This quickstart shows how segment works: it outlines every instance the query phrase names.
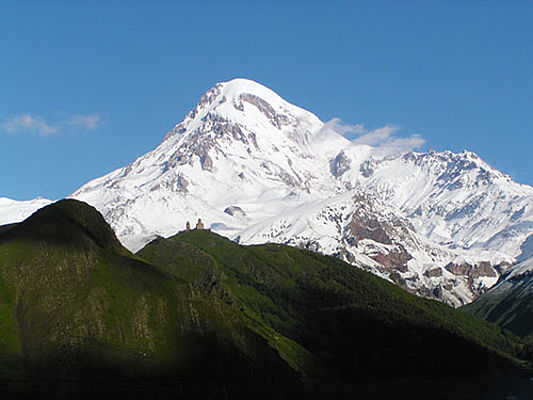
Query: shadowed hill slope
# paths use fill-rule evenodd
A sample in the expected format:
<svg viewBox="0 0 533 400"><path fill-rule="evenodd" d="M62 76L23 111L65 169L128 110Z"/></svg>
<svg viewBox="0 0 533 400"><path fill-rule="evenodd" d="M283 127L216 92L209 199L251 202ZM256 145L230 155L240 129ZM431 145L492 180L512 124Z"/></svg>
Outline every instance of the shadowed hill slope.
<svg viewBox="0 0 533 400"><path fill-rule="evenodd" d="M533 270L526 273L508 278L504 277L499 283L484 294L474 302L464 307L464 310L476 316L493 322L504 328L508 329L524 338L529 342L533 342Z"/></svg>
<svg viewBox="0 0 533 400"><path fill-rule="evenodd" d="M270 328L269 341L283 355L290 352L277 342L282 337L297 343L316 358L331 373L354 385L400 378L408 379L424 377L461 376L485 372L511 365L513 358L527 357L527 350L517 337L488 322L479 320L439 302L419 298L377 277L334 258L278 244L242 246L210 232L199 230L181 233L169 239L157 239L138 252L139 256L178 278L194 282L219 299L240 309L242 314L258 325Z"/></svg>
<svg viewBox="0 0 533 400"><path fill-rule="evenodd" d="M236 394L253 389L274 396L296 397L301 391L297 373L285 363L261 336L252 331L242 322L239 314L193 284L178 279L144 262L138 260L120 245L112 231L95 209L83 203L65 200L44 208L25 221L0 233L0 373L3 390L16 396L28 395L33 398L63 395L67 398L83 396L90 398L117 392L134 397L150 386L147 396L160 396L166 385L150 385L134 390L126 382L179 381L181 393L216 399L221 390ZM269 384L269 380L281 380L283 391ZM196 381L206 381L202 386Z"/></svg>
<svg viewBox="0 0 533 400"><path fill-rule="evenodd" d="M23 222L0 228L0 391L21 398L222 398L390 398L390 394L408 394L413 398L426 398L427 393L438 394L432 398L474 398L481 393L505 394L509 388L527 390L524 365L524 345L515 335L437 302L420 299L377 277L330 257L281 245L241 246L208 231L185 232L168 239L156 239L135 256L124 249L96 209L75 200L65 200L42 209Z"/></svg>

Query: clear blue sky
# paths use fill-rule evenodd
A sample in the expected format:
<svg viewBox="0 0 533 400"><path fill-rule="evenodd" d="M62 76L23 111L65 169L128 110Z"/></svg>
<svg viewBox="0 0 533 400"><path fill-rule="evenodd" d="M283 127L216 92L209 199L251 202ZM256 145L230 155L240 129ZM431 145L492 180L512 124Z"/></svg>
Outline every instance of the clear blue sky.
<svg viewBox="0 0 533 400"><path fill-rule="evenodd" d="M22 199L38 197L63 198L87 181L126 164L158 145L167 131L184 117L203 93L216 82L244 76L267 85L292 102L316 113L324 121L337 117L349 124L363 123L370 130L390 123L402 127L401 135L420 134L435 150L473 150L489 163L523 183L533 184L533 1L386 1L352 2L334 1L312 2L216 2L114 1L1 1L0 8L0 196Z"/></svg>

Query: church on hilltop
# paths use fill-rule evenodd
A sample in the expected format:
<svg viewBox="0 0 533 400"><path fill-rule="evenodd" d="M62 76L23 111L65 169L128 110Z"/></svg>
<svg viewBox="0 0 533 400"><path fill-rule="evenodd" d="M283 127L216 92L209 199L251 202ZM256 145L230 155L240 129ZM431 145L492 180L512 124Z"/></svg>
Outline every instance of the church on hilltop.
<svg viewBox="0 0 533 400"><path fill-rule="evenodd" d="M186 222L186 231L197 230L206 230L202 221L201 218L199 218L195 228L193 229L191 229L191 225L189 221ZM207 230L209 230L208 228Z"/></svg>

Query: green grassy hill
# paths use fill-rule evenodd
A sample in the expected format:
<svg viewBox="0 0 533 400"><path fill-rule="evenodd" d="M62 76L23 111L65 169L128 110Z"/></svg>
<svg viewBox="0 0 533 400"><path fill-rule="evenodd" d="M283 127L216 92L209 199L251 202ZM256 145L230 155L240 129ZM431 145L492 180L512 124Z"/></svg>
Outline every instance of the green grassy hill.
<svg viewBox="0 0 533 400"><path fill-rule="evenodd" d="M293 339L345 379L355 381L392 375L435 374L469 371L503 365L513 358L519 358L523 347L518 338L492 324L479 320L439 302L419 298L382 279L331 257L278 244L251 246L241 246L208 231L181 232L172 238L155 240L139 252L139 256L178 278L195 282L213 295L241 310L243 315L257 323L272 328L276 335Z"/></svg>
<svg viewBox="0 0 533 400"><path fill-rule="evenodd" d="M505 279L497 285L485 293L472 303L464 307L464 310L476 316L493 322L504 328L508 329L527 340L528 342L533 343L533 273L529 272L509 279Z"/></svg>
<svg viewBox="0 0 533 400"><path fill-rule="evenodd" d="M67 398L106 393L115 389L133 395L140 394L137 389L130 393L131 381L149 382L183 380L180 389L183 393L216 398L220 390L237 391L264 386L265 393L277 395L302 392L302 388L296 372L285 363L263 338L242 322L240 314L193 284L176 278L159 269L137 259L121 246L112 231L95 209L77 201L65 200L42 209L24 222L3 231L0 235L0 375L4 391L21 396L57 398L62 392ZM267 384L271 380L282 380L285 384L283 392ZM225 382L223 386L195 384L202 381L211 382ZM160 385L148 385L152 390L161 391ZM85 386L78 382L92 382Z"/></svg>
<svg viewBox="0 0 533 400"><path fill-rule="evenodd" d="M22 223L0 228L0 391L16 397L83 398L388 398L408 394L412 398L479 398L485 395L523 393L528 390L527 348L519 338L501 328L435 301L421 299L379 278L333 258L281 245L241 246L208 231L183 232L171 238L155 240L134 256L122 247L100 214L94 208L75 200L64 200L42 209Z"/></svg>

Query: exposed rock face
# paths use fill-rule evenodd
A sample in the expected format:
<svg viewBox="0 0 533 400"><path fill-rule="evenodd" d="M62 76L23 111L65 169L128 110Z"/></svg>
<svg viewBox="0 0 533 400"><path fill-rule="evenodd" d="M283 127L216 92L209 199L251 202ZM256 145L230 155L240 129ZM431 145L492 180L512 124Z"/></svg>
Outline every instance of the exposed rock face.
<svg viewBox="0 0 533 400"><path fill-rule="evenodd" d="M179 174L177 178L176 184L177 188L178 191L184 193L182 192L187 192L187 187L189 184L187 180L183 175Z"/></svg>
<svg viewBox="0 0 533 400"><path fill-rule="evenodd" d="M247 102L257 107L258 110L267 117L270 123L275 127L279 129L284 125L289 124L289 118L285 115L276 113L276 112L270 104L261 98L255 95L248 93L244 93L239 96L240 100Z"/></svg>
<svg viewBox="0 0 533 400"><path fill-rule="evenodd" d="M507 329L508 329L521 336L533 339L533 257L531 245L533 241L529 240L524 243L522 255L519 258L520 262L501 277L497 284L484 293L474 302L466 307L465 310L481 318L492 321Z"/></svg>
<svg viewBox="0 0 533 400"><path fill-rule="evenodd" d="M225 208L224 212L232 216L246 217L246 215L244 211L240 207L236 206L228 206L230 207Z"/></svg>
<svg viewBox="0 0 533 400"><path fill-rule="evenodd" d="M439 267L435 267L437 268L430 269L424 272L424 275L429 278L436 277L441 277L443 273L441 268Z"/></svg>
<svg viewBox="0 0 533 400"><path fill-rule="evenodd" d="M464 275L472 278L485 277L497 277L498 275L496 270L490 263L486 262L481 262L475 265L472 265L467 263L457 264L450 262L444 267L449 271L455 275Z"/></svg>
<svg viewBox="0 0 533 400"><path fill-rule="evenodd" d="M350 159L346 156L344 152L340 152L335 158L331 160L330 165L331 172L334 176L338 178L341 176L350 169L350 165L351 163Z"/></svg>
<svg viewBox="0 0 533 400"><path fill-rule="evenodd" d="M349 232L355 241L370 240L377 243L388 245L388 248L379 247L373 252L369 252L368 255L380 264L378 268L384 271L397 271L406 272L408 269L407 263L412 257L401 243L394 243L391 237L397 237L397 230L403 231L402 224L408 224L406 221L379 219L379 215L373 208L371 203L363 196L358 196L354 198L356 205L355 211L353 212L349 226ZM413 229L410 225L408 229Z"/></svg>
<svg viewBox="0 0 533 400"><path fill-rule="evenodd" d="M382 225L374 218L365 219L366 215L360 215L357 210L354 214L351 221L350 226L350 230L352 234L356 240L369 239L379 243L387 244L391 244L392 242L386 231Z"/></svg>
<svg viewBox="0 0 533 400"><path fill-rule="evenodd" d="M396 270L402 272L408 272L408 267L407 263L412 257L406 250L402 245L398 245L398 246L387 253L380 253L375 256L371 256L374 260L380 263L384 268L384 270Z"/></svg>
<svg viewBox="0 0 533 400"><path fill-rule="evenodd" d="M213 167L213 162L208 153L206 152L200 156L200 160L202 167L202 169L207 171L211 171Z"/></svg>

